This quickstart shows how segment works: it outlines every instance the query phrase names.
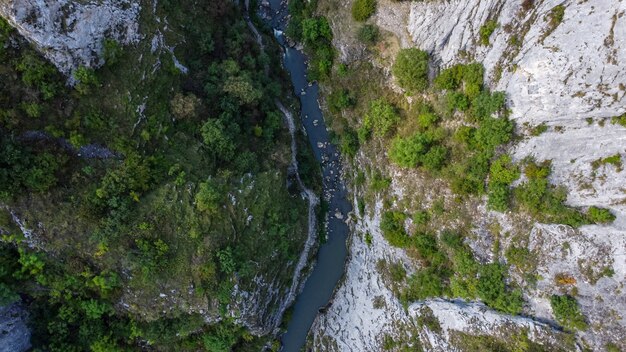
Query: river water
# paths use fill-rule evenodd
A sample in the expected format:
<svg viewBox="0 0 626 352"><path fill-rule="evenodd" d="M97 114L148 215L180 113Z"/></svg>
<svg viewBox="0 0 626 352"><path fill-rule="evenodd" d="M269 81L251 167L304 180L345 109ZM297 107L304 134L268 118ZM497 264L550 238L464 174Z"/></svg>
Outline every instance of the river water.
<svg viewBox="0 0 626 352"><path fill-rule="evenodd" d="M345 262L348 252L346 242L350 231L346 221L353 207L347 198L347 191L341 177L342 173L339 150L331 142L318 101L319 88L316 82L309 82L306 75L307 69L307 59L303 52L286 45L282 32L285 26L287 13L286 4L280 0L271 0L271 25L275 30L276 38L285 50L283 65L290 74L295 93L301 102L301 121L316 159L321 165L323 177L323 199L328 203L329 215L327 225L327 239L320 247L317 253L315 267L307 279L302 291L296 298L287 330L281 337L284 352L298 352L304 346L308 332L319 310L328 304L335 288L343 275Z"/></svg>

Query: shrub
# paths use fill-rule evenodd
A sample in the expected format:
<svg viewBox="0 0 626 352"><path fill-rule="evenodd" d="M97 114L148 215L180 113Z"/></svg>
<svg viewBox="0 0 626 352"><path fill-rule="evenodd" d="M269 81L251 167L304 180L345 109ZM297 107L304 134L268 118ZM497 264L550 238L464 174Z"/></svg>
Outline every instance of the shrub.
<svg viewBox="0 0 626 352"><path fill-rule="evenodd" d="M445 101L446 109L448 113L452 113L457 110L461 111L465 111L469 109L470 105L470 100L464 93L452 91L447 93L445 97Z"/></svg>
<svg viewBox="0 0 626 352"><path fill-rule="evenodd" d="M481 27L479 30L480 42L482 45L486 46L490 44L490 37L495 30L498 26L498 23L494 20L487 20Z"/></svg>
<svg viewBox="0 0 626 352"><path fill-rule="evenodd" d="M406 90L409 94L423 92L428 86L428 72L429 68L428 63L429 57L427 52L413 48L401 49L392 68L393 74L397 80L399 85Z"/></svg>
<svg viewBox="0 0 626 352"><path fill-rule="evenodd" d="M350 91L346 89L335 91L330 94L328 98L329 108L332 112L339 112L342 110L354 107L356 103L356 100L354 96Z"/></svg>
<svg viewBox="0 0 626 352"><path fill-rule="evenodd" d="M598 224L604 224L609 223L614 221L616 217L607 209L606 209L593 206L589 208L587 214L587 218L592 222Z"/></svg>
<svg viewBox="0 0 626 352"><path fill-rule="evenodd" d="M521 291L517 290L509 291L506 286L506 269L502 264L495 263L484 265L480 268L479 275L480 275L477 287L478 296L488 305L498 310L511 314L517 314L521 311L522 305Z"/></svg>
<svg viewBox="0 0 626 352"><path fill-rule="evenodd" d="M376 136L384 136L399 122L400 118L399 114L397 112L395 107L383 99L376 99L370 103L370 108L364 119L364 126L369 130L373 131Z"/></svg>
<svg viewBox="0 0 626 352"><path fill-rule="evenodd" d="M585 330L588 326L575 298L568 295L552 295L550 302L556 320L564 327L571 330Z"/></svg>
<svg viewBox="0 0 626 352"><path fill-rule="evenodd" d="M447 157L448 152L446 148L439 145L434 145L435 141L432 136L426 133L420 133L418 132L413 135L405 138L401 137L396 137L392 142L389 152L389 157L391 161L403 167L416 167L422 165L429 170L439 170L443 165Z"/></svg>
<svg viewBox="0 0 626 352"><path fill-rule="evenodd" d="M74 88L82 95L85 95L91 92L92 88L97 86L99 83L94 70L83 66L81 66L74 72L73 76L77 83Z"/></svg>
<svg viewBox="0 0 626 352"><path fill-rule="evenodd" d="M354 157L358 151L359 147L359 140L356 131L350 128L346 128L342 134L341 137L340 149L342 154L348 157Z"/></svg>
<svg viewBox="0 0 626 352"><path fill-rule="evenodd" d="M418 124L421 128L425 129L433 125L439 120L439 116L431 112L425 112L417 116Z"/></svg>
<svg viewBox="0 0 626 352"><path fill-rule="evenodd" d="M305 43L309 45L315 45L319 40L324 39L329 41L332 40L332 31L328 22L325 17L316 17L312 18L307 18L302 21L302 37Z"/></svg>
<svg viewBox="0 0 626 352"><path fill-rule="evenodd" d="M489 91L485 90L472 99L471 105L471 109L469 111L469 116L471 121L481 121L492 116L494 113L499 112L504 108L505 104L505 94L502 92L498 92L490 93Z"/></svg>
<svg viewBox="0 0 626 352"><path fill-rule="evenodd" d="M367 20L376 10L376 0L355 0L352 6L351 10L353 19L360 22Z"/></svg>
<svg viewBox="0 0 626 352"><path fill-rule="evenodd" d="M408 281L408 287L404 293L404 298L408 301L420 300L431 297L440 297L443 293L443 285L442 280L435 269L431 268L427 268L419 271L411 276Z"/></svg>
<svg viewBox="0 0 626 352"><path fill-rule="evenodd" d="M406 247L409 243L409 237L404 228L404 223L406 216L404 213L396 211L386 211L382 216L380 228L386 240L392 245L398 247Z"/></svg>
<svg viewBox="0 0 626 352"><path fill-rule="evenodd" d="M514 181L520 177L520 171L518 166L512 163L510 155L505 154L500 157L493 162L490 168L490 182L499 183L509 185Z"/></svg>
<svg viewBox="0 0 626 352"><path fill-rule="evenodd" d="M370 45L375 44L378 40L380 35L379 28L375 25L370 24L366 24L359 28L357 35L358 39L365 44Z"/></svg>
<svg viewBox="0 0 626 352"><path fill-rule="evenodd" d="M511 162L511 158L507 155L503 155L491 164L490 168L488 202L489 209L490 208L497 211L505 211L509 205L510 184L520 176L519 168Z"/></svg>
<svg viewBox="0 0 626 352"><path fill-rule="evenodd" d="M551 10L549 14L550 24L551 27L555 27L559 25L562 21L564 17L565 6L561 4L556 6Z"/></svg>

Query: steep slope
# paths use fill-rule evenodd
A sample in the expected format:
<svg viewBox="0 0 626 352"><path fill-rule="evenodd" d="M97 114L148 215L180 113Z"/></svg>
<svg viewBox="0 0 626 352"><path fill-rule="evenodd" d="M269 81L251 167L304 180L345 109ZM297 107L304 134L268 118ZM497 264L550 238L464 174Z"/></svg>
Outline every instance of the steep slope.
<svg viewBox="0 0 626 352"><path fill-rule="evenodd" d="M578 349L588 346L597 351L615 343L622 348L626 325L623 285L626 279L626 213L623 184L625 179L621 164L626 148L626 129L624 125L626 72L620 65L626 58L626 3L622 1L478 1L468 0L401 2L380 0L368 24L376 24L382 31L380 40L374 45L359 40L361 25L351 20L350 11L354 3L320 2L320 13L327 16L335 34L334 44L342 61L356 67L350 74L358 76L361 69L374 78L358 61L370 61L381 72L383 85L397 92L404 92L390 71L399 48L415 47L430 53L431 80L439 71L459 63L481 62L485 69L485 82L491 89L506 92L508 117L516 123L517 140L499 149L510 153L514 162L524 163L529 156L538 161L551 160L550 183L566 187L566 205L583 209L592 206L608 208L616 219L608 224L572 226L541 223L514 209L502 213L487 209L485 197L465 199L449 191L447 184L423 172L389 165L385 142L362 145L352 168L358 180L358 170L378 169L391 182L389 191L375 192L377 202L368 202L373 193L355 182L355 203L366 201L365 212L356 228L344 284L338 290L333 304L320 316L312 333L314 344L321 350L376 350L384 347L392 350L419 343L410 338L418 335L425 350L471 349L468 341L461 342L450 337L453 331L498 337L501 325L560 335L550 327L558 325L550 304L551 295L567 293L575 296L590 327L576 333ZM522 287L524 302L523 314L531 319L502 315L485 317L496 313L477 310L474 305L449 301L423 301L402 306L397 293L398 283L384 277L391 274L381 263L399 263L408 276L421 267L411 253L388 246L381 230L381 215L390 208L409 214L434 207L440 200L447 212L446 221L430 225L445 228L455 223L472 231L465 240L479 261L508 263L511 280ZM430 306L443 328L435 333L418 322L421 306ZM335 113L357 126L363 121L363 111L358 104L355 112ZM514 263L509 248L527 247L531 259ZM408 93L409 98L395 103L402 108L425 97ZM409 232L416 228L411 216L402 224ZM329 82L329 106L337 89Z"/></svg>

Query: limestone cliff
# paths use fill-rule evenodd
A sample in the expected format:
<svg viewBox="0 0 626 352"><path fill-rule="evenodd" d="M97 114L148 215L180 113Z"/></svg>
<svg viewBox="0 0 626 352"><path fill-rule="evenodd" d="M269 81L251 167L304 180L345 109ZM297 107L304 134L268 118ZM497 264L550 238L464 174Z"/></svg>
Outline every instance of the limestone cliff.
<svg viewBox="0 0 626 352"><path fill-rule="evenodd" d="M537 160L551 160L553 172L549 180L568 189L567 204L578 207L600 206L610 209L617 219L607 226L589 225L578 229L556 224L530 224L526 246L539 257L536 269L539 278L536 288L525 290L526 312L530 319L486 313L472 304L440 301L414 303L405 310L393 295L376 265L380 260L399 261L410 271L412 266L404 253L387 245L379 230L380 205L369 210L355 230L345 282L338 290L333 305L317 319L313 332L314 344L321 350L379 350L386 334L401 339L399 326L414 326L410 334L417 335L428 350L452 350L450 334L455 331L498 335L502 326L530 327L531 331L547 331L554 320L549 303L549 295L558 292L554 277L565 272L577 283L578 300L590 323L590 329L578 334L578 348L588 345L595 350L602 350L607 342L620 340L626 333L626 298L623 285L626 279L626 214L624 186L625 175L620 167L592 165L595 160L618 154L623 158L626 150L626 129L613 118L626 113L626 72L622 64L626 59L626 2L609 0L573 1L464 0L400 2L381 0L370 21L392 35L374 57L368 57L355 35L358 25L349 19L351 3L327 5L329 20L335 34L334 43L343 62L367 58L387 72L393 61L391 53L399 47L416 47L431 53L432 73L455 64L476 61L484 63L487 82L492 89L504 91L521 139L509 147L514 159L519 161L531 155ZM515 214L489 212L483 204L474 204L472 209L475 229L471 245L476 255L484 260L494 260L488 250L495 243L486 228L495 222L506 232L522 224ZM422 185L420 174L390 166L394 204L405 204L416 193L428 200L447 192L430 185ZM441 322L443 334L416 327L421 306L429 306ZM498 24L487 45L480 42L479 30L490 19ZM385 158L363 152L358 159L359 166L381 165ZM558 4L564 7L562 22L550 21L551 13ZM544 124L548 130L537 136L529 133L530 128ZM400 90L390 75L387 84L395 90ZM371 235L369 248L363 238L366 232ZM503 247L515 240L501 238ZM598 274L607 267L612 275ZM513 272L514 280L524 281Z"/></svg>

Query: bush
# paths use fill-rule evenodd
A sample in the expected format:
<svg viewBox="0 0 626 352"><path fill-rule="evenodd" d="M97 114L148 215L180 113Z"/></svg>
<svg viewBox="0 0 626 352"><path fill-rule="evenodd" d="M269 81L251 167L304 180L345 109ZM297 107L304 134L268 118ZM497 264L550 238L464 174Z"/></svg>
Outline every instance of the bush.
<svg viewBox="0 0 626 352"><path fill-rule="evenodd" d="M559 25L562 21L564 17L565 6L561 4L556 6L551 10L551 11L549 15L548 14L550 21L550 25L551 27L555 27Z"/></svg>
<svg viewBox="0 0 626 352"><path fill-rule="evenodd" d="M328 22L325 17L315 17L313 18L308 18L302 21L302 37L305 43L311 45L311 44L315 45L318 41L324 39L328 41L332 40L332 31Z"/></svg>
<svg viewBox="0 0 626 352"><path fill-rule="evenodd" d="M478 296L488 305L498 310L511 314L517 314L521 311L522 303L521 291L517 290L509 291L506 286L506 269L502 264L495 263L484 265L480 268L479 275L480 275L477 287Z"/></svg>
<svg viewBox="0 0 626 352"><path fill-rule="evenodd" d="M585 330L588 326L575 298L568 295L552 295L550 302L556 320L564 327L571 330Z"/></svg>
<svg viewBox="0 0 626 352"><path fill-rule="evenodd" d="M614 221L616 217L607 209L606 209L593 206L589 208L587 214L587 218L592 222L598 224L604 224L609 223Z"/></svg>
<svg viewBox="0 0 626 352"><path fill-rule="evenodd" d="M410 94L422 92L427 88L429 83L428 78L429 65L428 67L429 56L427 52L413 48L401 49L392 68L393 74L397 80L399 85L403 88Z"/></svg>
<svg viewBox="0 0 626 352"><path fill-rule="evenodd" d="M74 72L73 77L77 82L75 88L81 95L85 95L91 92L92 88L98 86L99 82L94 70L83 66L81 66Z"/></svg>
<svg viewBox="0 0 626 352"><path fill-rule="evenodd" d="M427 169L433 171L441 169L447 157L448 151L445 147L435 144L435 140L429 133L417 133L407 138L397 137L393 140L389 152L389 157L391 161L403 167L416 167L422 165Z"/></svg>
<svg viewBox="0 0 626 352"><path fill-rule="evenodd" d="M431 297L439 297L443 295L443 286L442 279L434 268L427 268L419 271L411 276L408 281L408 287L404 293L403 298L408 301L422 300Z"/></svg>
<svg viewBox="0 0 626 352"><path fill-rule="evenodd" d="M356 100L354 96L350 91L346 89L336 91L332 92L328 97L328 102L330 111L336 113L346 109L354 107L356 103Z"/></svg>
<svg viewBox="0 0 626 352"><path fill-rule="evenodd" d="M375 25L370 24L366 24L359 28L357 35L358 39L365 44L370 45L375 44L378 40L380 35L379 28Z"/></svg>
<svg viewBox="0 0 626 352"><path fill-rule="evenodd" d="M386 211L382 216L380 228L385 238L392 246L401 247L401 248L406 247L409 243L410 239L404 228L404 223L406 216L404 213L396 211Z"/></svg>
<svg viewBox="0 0 626 352"><path fill-rule="evenodd" d="M376 0L355 0L352 6L351 10L353 19L360 22L367 20L376 10Z"/></svg>
<svg viewBox="0 0 626 352"><path fill-rule="evenodd" d="M469 116L471 121L481 121L490 117L495 113L501 111L505 105L505 94L501 92L490 93L489 91L485 90L472 99L471 108L469 111Z"/></svg>
<svg viewBox="0 0 626 352"><path fill-rule="evenodd" d="M341 137L340 149L342 154L348 157L354 157L358 151L359 147L359 140L356 131L347 127L342 134Z"/></svg>
<svg viewBox="0 0 626 352"><path fill-rule="evenodd" d="M395 107L383 99L378 99L371 102L369 110L364 119L364 126L378 136L384 136L399 122L400 118Z"/></svg>
<svg viewBox="0 0 626 352"><path fill-rule="evenodd" d="M490 37L495 30L498 26L498 23L494 20L487 20L479 30L480 39L480 43L485 46L489 45L490 43Z"/></svg>

